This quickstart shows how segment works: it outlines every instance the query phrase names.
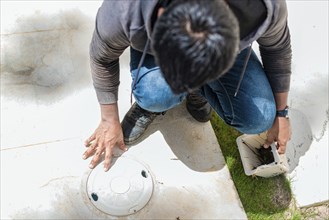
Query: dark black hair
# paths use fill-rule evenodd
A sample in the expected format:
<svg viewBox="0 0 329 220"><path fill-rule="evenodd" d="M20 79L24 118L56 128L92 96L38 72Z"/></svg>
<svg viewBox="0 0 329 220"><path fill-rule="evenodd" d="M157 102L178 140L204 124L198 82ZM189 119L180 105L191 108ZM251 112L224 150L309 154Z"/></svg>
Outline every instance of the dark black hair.
<svg viewBox="0 0 329 220"><path fill-rule="evenodd" d="M160 7L167 8L171 2L173 0L159 0L158 4Z"/></svg>
<svg viewBox="0 0 329 220"><path fill-rule="evenodd" d="M206 83L219 77L225 73L233 64L236 55L238 51L239 37L239 28L236 18L223 0L173 0L156 22L154 28L152 38L152 48L157 62L167 82L170 86L174 93L180 93L197 89Z"/></svg>

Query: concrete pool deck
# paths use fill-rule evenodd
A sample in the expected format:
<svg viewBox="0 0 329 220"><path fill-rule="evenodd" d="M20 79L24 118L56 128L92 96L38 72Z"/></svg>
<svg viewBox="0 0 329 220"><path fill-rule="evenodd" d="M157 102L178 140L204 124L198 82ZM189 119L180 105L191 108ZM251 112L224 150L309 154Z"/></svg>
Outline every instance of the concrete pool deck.
<svg viewBox="0 0 329 220"><path fill-rule="evenodd" d="M33 2L1 1L1 58L6 55L10 60L1 60L1 218L92 218L102 218L102 216L91 212L81 198L81 178L88 169L88 162L81 159L84 148L82 143L95 129L99 121L99 112L97 100L90 81L87 51L95 14L101 2L78 1L69 1L60 5L55 2ZM163 210L158 212L158 217L151 211L147 214L143 212L136 213L139 217L188 218L215 218L219 216L223 218L246 218L217 142L209 123L203 124L196 123L187 113L183 104L157 120L149 130L150 136L138 145L131 148L127 153L146 162L155 175L158 193L145 209L163 205ZM290 162L293 168L288 175L292 180L292 188L299 207L328 200L328 165L328 1L288 1L289 19L293 50L293 71L289 105L296 111L296 133L302 136L292 146L304 146L302 150L290 149L295 159ZM54 46L55 50L43 61L49 64L49 73L57 73L53 69L71 73L63 76L66 81L61 82L57 77L52 79L61 86L43 86L47 79L39 78L36 74L33 79L24 73L26 63L30 62L31 50L45 51L47 46ZM31 23L39 25L37 18L50 19L47 14L57 13L56 18L75 18L75 24L89 24L70 32L57 29L47 29L53 35L41 36L36 33L25 33L15 27L24 24L25 30L37 28L16 19L24 15ZM121 119L130 107L129 99L130 93L129 54L125 53L122 58L121 73L121 82L119 102ZM203 209L205 203L217 201L217 206L207 207L207 215ZM311 128L309 134L302 135L300 126ZM59 10L77 9L82 13L76 11L60 14ZM5 64L11 66L18 71L2 70ZM67 44L67 32L75 44ZM58 44L42 44L44 39ZM184 200L179 202L180 206L174 205L178 197ZM312 16L304 16L306 7ZM203 145L207 151L200 151L199 145ZM41 46L34 48L35 40ZM34 12L37 8L43 13L39 14ZM161 201L159 196L168 200ZM57 60L64 64L59 66ZM225 209L217 210L224 205ZM207 157L213 158L206 162ZM197 200L198 195L203 199Z"/></svg>

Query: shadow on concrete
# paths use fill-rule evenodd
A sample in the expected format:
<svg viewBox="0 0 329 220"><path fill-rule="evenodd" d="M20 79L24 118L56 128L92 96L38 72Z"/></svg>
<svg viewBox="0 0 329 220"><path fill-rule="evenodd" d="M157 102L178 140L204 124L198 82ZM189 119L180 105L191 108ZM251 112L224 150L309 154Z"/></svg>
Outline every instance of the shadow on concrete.
<svg viewBox="0 0 329 220"><path fill-rule="evenodd" d="M190 116L185 107L185 102L173 109L168 111L164 116L158 116L142 137L138 141L136 144L140 143L151 135L157 131L160 131L166 142L178 159L191 169L195 171L203 172L221 170L225 165L225 161L219 146L212 127L209 123L200 123L196 121ZM292 129L292 135L291 139L288 143L286 154L289 166L289 174L298 166L300 158L308 151L312 143L313 139L311 128L306 116L301 112L295 109L291 109L290 117Z"/></svg>
<svg viewBox="0 0 329 220"><path fill-rule="evenodd" d="M314 141L318 142L327 135L326 132L328 127L329 115L329 101L328 77L328 73L322 72L323 73L316 72L312 73L307 73L307 79L301 80L296 80L292 81L292 86L290 94L289 94L291 102L289 105L293 108L298 110L305 115L308 120L310 126L312 131Z"/></svg>
<svg viewBox="0 0 329 220"><path fill-rule="evenodd" d="M185 102L175 108L168 111L165 115L157 117L144 134L134 145L136 145L144 140L157 131L160 131L169 147L179 160L192 170L200 172L205 172L221 170L226 164L210 122L204 123L200 123L194 120L187 111L185 106Z"/></svg>
<svg viewBox="0 0 329 220"><path fill-rule="evenodd" d="M300 111L295 109L291 109L290 112L290 118L292 130L292 134L291 139L288 143L286 150L286 154L289 166L289 173L290 173L298 166L300 158L306 154L306 153L309 149L312 143L313 139L312 131L309 123L306 116Z"/></svg>

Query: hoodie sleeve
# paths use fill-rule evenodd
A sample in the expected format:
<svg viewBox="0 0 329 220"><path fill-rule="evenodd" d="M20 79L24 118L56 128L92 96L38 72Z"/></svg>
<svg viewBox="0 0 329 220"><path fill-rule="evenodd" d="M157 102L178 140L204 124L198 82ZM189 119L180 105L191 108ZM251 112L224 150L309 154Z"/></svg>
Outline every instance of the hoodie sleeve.
<svg viewBox="0 0 329 220"><path fill-rule="evenodd" d="M110 104L115 103L118 99L118 88L120 83L119 78L119 57L129 45L129 42L119 20L114 17L110 18L109 17L110 12L103 4L97 15L95 28L89 50L90 56L90 62L93 84L96 91L97 99L100 104Z"/></svg>
<svg viewBox="0 0 329 220"><path fill-rule="evenodd" d="M292 55L289 30L287 22L287 10L286 1L275 1L274 10L272 21L268 29L257 41L259 45L263 65L271 86L274 93L288 92L290 87L291 65L291 59Z"/></svg>

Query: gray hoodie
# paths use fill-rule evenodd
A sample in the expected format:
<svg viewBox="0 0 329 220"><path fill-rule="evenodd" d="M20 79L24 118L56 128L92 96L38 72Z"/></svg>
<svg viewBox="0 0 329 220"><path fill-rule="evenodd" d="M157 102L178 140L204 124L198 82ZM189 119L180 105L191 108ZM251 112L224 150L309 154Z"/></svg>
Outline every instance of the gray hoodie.
<svg viewBox="0 0 329 220"><path fill-rule="evenodd" d="M105 0L97 13L95 29L90 46L90 56L92 75L94 85L99 103L102 104L109 104L114 103L118 100L119 74L119 58L126 48L130 46L136 50L143 51L147 38L151 39L151 16L158 0L129 0L111 1ZM287 9L285 0L263 0L267 13L266 18L257 29L252 31L240 41L240 50L247 48L252 42L257 41L259 45L263 65L271 86L274 93L286 92L289 91L291 70L291 50L289 30L287 24ZM242 7L237 10L246 10L245 5L239 5L237 0L233 7ZM252 9L252 3L258 0L249 0ZM151 49L146 52L152 54Z"/></svg>

